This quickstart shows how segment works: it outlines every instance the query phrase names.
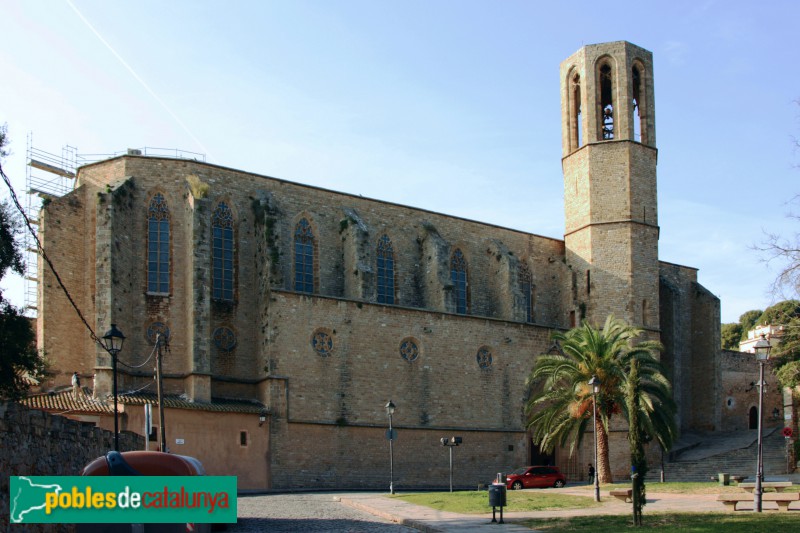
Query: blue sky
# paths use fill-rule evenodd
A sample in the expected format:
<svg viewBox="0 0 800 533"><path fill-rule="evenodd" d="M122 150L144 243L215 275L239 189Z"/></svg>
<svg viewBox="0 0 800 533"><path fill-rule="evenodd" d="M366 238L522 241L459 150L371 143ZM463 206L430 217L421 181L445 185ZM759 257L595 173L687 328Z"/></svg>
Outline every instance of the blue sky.
<svg viewBox="0 0 800 533"><path fill-rule="evenodd" d="M786 217L798 188L800 156L792 139L800 136L799 1L783 0L760 3L749 1L592 2L476 1L218 1L0 0L0 28L5 44L0 53L4 81L0 85L0 123L7 122L14 152L2 165L20 193L24 190L26 134L32 132L35 147L58 154L67 143L82 153L114 153L133 146L175 148L204 153L212 163L505 226L555 238L564 237L558 64L585 44L625 39L654 53L661 259L698 268L699 281L722 300L722 320L729 323L749 309L767 307L775 298L768 292L775 273L750 246L764 240L764 230L793 235L797 230ZM9 297L22 304L21 281L9 278L1 282Z"/></svg>

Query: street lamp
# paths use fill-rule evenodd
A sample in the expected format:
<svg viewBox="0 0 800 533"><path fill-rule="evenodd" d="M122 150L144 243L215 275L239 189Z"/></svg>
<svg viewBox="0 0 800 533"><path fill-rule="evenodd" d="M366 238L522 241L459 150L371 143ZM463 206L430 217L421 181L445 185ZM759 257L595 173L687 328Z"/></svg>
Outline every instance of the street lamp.
<svg viewBox="0 0 800 533"><path fill-rule="evenodd" d="M595 467L594 484L594 496L596 502L600 502L599 477L598 448L597 408L597 395L600 389L601 382L594 374L587 384L592 387L593 405L594 442L594 463Z"/></svg>
<svg viewBox="0 0 800 533"><path fill-rule="evenodd" d="M395 405L390 399L385 406L389 421L389 428L387 433L387 437L389 441L390 453L390 494L394 494L393 481L393 449L394 431L392 425L392 416L395 410Z"/></svg>
<svg viewBox="0 0 800 533"><path fill-rule="evenodd" d="M763 333L754 346L754 349L759 366L759 382L758 429L757 465L756 484L754 492L754 510L757 512L762 512L762 493L763 471L763 450L762 425L763 415L762 410L763 406L764 386L764 366L770 355L771 345Z"/></svg>
<svg viewBox="0 0 800 533"><path fill-rule="evenodd" d="M103 337L104 341L103 346L108 353L112 355L113 375L114 416L114 450L119 452L118 404L117 373L117 358L118 354L121 350L124 343L125 337L121 331L112 322L111 327Z"/></svg>

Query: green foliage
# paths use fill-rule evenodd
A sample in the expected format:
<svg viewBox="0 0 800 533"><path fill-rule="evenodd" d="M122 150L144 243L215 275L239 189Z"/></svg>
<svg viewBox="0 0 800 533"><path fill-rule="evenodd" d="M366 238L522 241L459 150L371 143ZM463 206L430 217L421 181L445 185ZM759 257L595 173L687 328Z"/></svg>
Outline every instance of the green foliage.
<svg viewBox="0 0 800 533"><path fill-rule="evenodd" d="M642 526L642 510L646 502L645 476L648 470L644 445L649 437L644 427L640 416L645 410L644 401L639 374L639 362L635 359L631 361L627 382L624 387L625 401L628 414L629 431L628 437L631 459L633 525Z"/></svg>
<svg viewBox="0 0 800 533"><path fill-rule="evenodd" d="M202 181L198 176L192 174L188 175L186 179L193 197L197 199L203 199L207 197L209 192L210 188L209 184Z"/></svg>
<svg viewBox="0 0 800 533"><path fill-rule="evenodd" d="M35 348L35 335L29 319L24 316L22 312L4 299L0 290L0 400L14 400L24 397L29 387L29 378L37 379L41 378L45 369L43 360L39 358ZM21 226L9 203L4 202L0 204L0 281L9 270L19 274L23 274L23 263L17 239L21 234Z"/></svg>
<svg viewBox="0 0 800 533"><path fill-rule="evenodd" d="M6 201L0 203L0 279L4 278L8 270L10 270L22 276L23 272L23 265L22 256L17 243L17 239L22 233L21 224L13 209L12 205ZM3 294L0 291L0 300Z"/></svg>
<svg viewBox="0 0 800 533"><path fill-rule="evenodd" d="M743 334L741 325L738 323L726 323L721 325L721 345L722 349L739 351L739 344Z"/></svg>
<svg viewBox="0 0 800 533"><path fill-rule="evenodd" d="M38 380L42 378L46 370L44 360L38 356L35 346L35 336L29 319L22 314L19 309L0 298L0 400L17 400L25 396L30 386L30 379Z"/></svg>
<svg viewBox="0 0 800 533"><path fill-rule="evenodd" d="M639 421L637 425L644 433L658 440L665 450L670 450L676 433L674 420L675 410L670 384L657 357L662 348L659 342L641 340L642 330L609 316L603 328L597 330L585 321L580 326L565 333L555 333L552 338L560 343L563 354L544 354L539 356L527 381L532 394L526 406L533 440L545 451L552 450L556 445L569 446L571 454L579 446L593 418L593 394L588 382L593 375L599 378L601 385L597 398L597 412L600 428L597 436L599 453L597 471L601 483L611 480L607 435L610 420L614 414L620 413L627 418L633 411L626 406L624 391L634 360L638 367L641 398L635 411Z"/></svg>
<svg viewBox="0 0 800 533"><path fill-rule="evenodd" d="M739 323L742 329L742 336L739 338L742 340L746 340L748 331L754 328L763 312L762 310L750 310L741 315L739 319Z"/></svg>
<svg viewBox="0 0 800 533"><path fill-rule="evenodd" d="M800 316L800 301L794 300L784 300L766 309L758 318L756 324L762 324L781 325L786 323L791 320Z"/></svg>

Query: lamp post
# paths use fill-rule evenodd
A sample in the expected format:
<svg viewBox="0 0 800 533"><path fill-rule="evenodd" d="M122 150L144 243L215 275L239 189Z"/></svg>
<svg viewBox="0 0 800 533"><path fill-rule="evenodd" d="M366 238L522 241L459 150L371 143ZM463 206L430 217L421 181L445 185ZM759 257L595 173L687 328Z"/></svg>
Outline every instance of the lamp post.
<svg viewBox="0 0 800 533"><path fill-rule="evenodd" d="M392 416L395 410L395 405L390 399L385 406L389 421L389 428L387 433L387 437L389 441L390 453L390 494L394 494L393 481L393 449L394 431L392 425Z"/></svg>
<svg viewBox="0 0 800 533"><path fill-rule="evenodd" d="M763 333L754 346L754 349L759 366L759 384L758 427L757 462L756 484L754 494L754 510L757 512L762 512L762 505L763 459L763 443L762 432L764 384L764 366L770 354L771 346Z"/></svg>
<svg viewBox="0 0 800 533"><path fill-rule="evenodd" d="M600 502L599 478L598 447L597 411L597 394L599 391L601 383L597 376L593 375L588 384L592 387L593 407L594 439L594 463L595 467L594 484L594 498L596 502Z"/></svg>
<svg viewBox="0 0 800 533"><path fill-rule="evenodd" d="M117 358L118 354L121 350L124 343L125 337L121 331L112 322L111 327L103 337L104 342L103 346L108 353L112 356L113 378L114 414L114 450L119 452L118 404L117 371Z"/></svg>

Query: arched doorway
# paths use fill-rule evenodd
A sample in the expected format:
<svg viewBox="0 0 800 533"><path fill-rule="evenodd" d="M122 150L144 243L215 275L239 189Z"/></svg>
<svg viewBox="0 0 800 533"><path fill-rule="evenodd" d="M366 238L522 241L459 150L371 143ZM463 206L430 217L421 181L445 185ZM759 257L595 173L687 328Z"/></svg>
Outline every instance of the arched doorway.
<svg viewBox="0 0 800 533"><path fill-rule="evenodd" d="M754 406L749 409L749 429L758 429L758 409Z"/></svg>
<svg viewBox="0 0 800 533"><path fill-rule="evenodd" d="M554 465L554 455L542 452L538 445L537 445L531 441L529 460L529 465L542 465L546 466L550 465Z"/></svg>

